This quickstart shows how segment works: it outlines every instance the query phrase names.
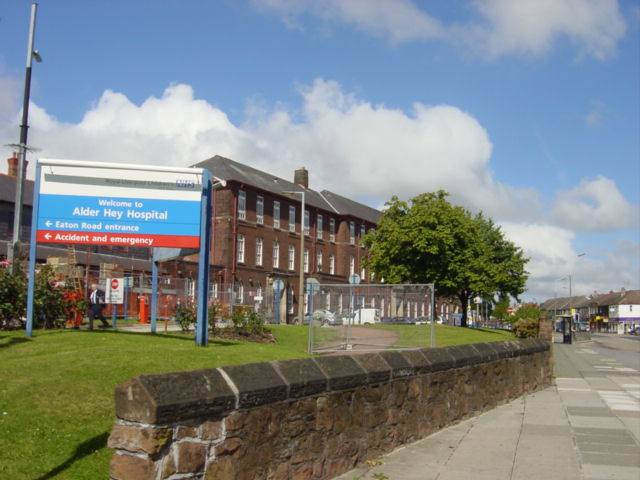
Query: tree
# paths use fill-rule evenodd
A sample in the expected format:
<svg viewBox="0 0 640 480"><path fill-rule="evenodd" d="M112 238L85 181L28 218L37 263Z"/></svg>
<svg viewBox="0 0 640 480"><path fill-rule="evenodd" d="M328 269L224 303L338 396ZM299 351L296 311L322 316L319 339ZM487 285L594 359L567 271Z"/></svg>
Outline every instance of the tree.
<svg viewBox="0 0 640 480"><path fill-rule="evenodd" d="M424 193L413 198L407 203L394 196L387 204L377 228L369 232L363 240L369 251L364 263L378 276L391 283L413 282L418 283L435 283L438 296L457 296L463 307L462 325L467 326L467 314L466 307L470 298L477 296L510 295L516 297L523 293L528 275L524 268L528 260L517 246L506 240L499 227L481 213L474 216L462 207L452 205L447 199L448 193L441 190L434 193Z"/></svg>

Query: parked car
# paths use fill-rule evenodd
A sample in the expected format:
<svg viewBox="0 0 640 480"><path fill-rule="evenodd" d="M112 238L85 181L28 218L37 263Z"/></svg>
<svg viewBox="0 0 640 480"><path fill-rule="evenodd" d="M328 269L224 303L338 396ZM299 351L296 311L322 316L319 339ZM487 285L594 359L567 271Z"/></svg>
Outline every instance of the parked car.
<svg viewBox="0 0 640 480"><path fill-rule="evenodd" d="M342 319L336 314L326 309L321 309L314 311L313 316L314 320L318 320L321 325L325 326L329 325L331 326L338 325L342 325Z"/></svg>
<svg viewBox="0 0 640 480"><path fill-rule="evenodd" d="M633 335L640 335L640 326L636 326L627 332L628 334Z"/></svg>
<svg viewBox="0 0 640 480"><path fill-rule="evenodd" d="M324 309L320 309L313 312L313 314L307 313L304 315L304 319L303 324L307 326L313 317L315 325L329 326L342 325L342 320L339 316L332 312L328 310ZM299 325L298 317L295 317L293 321L295 325Z"/></svg>
<svg viewBox="0 0 640 480"><path fill-rule="evenodd" d="M406 325L412 325L416 323L415 319L410 317L398 316L394 317L387 317L382 319L381 322L386 324L401 325L405 324Z"/></svg>

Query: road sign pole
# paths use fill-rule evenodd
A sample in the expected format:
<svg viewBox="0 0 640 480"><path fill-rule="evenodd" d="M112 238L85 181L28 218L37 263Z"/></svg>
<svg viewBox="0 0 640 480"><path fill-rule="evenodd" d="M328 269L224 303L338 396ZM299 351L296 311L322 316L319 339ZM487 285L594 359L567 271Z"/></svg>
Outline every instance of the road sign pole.
<svg viewBox="0 0 640 480"><path fill-rule="evenodd" d="M117 304L113 303L112 304L112 328L116 329L116 316Z"/></svg>
<svg viewBox="0 0 640 480"><path fill-rule="evenodd" d="M279 283L276 283L275 294L274 302L275 308L275 324L280 324L280 292Z"/></svg>
<svg viewBox="0 0 640 480"><path fill-rule="evenodd" d="M153 247L152 264L152 285L151 308L151 333L156 333L157 325L157 296L158 274L158 269L157 254L156 256L157 249Z"/></svg>
<svg viewBox="0 0 640 480"><path fill-rule="evenodd" d="M36 236L36 228L33 227L33 223L32 221L29 258L28 275L27 310L26 327L26 337L32 337L33 319L33 306L34 296L35 274L35 267L37 251L36 250L37 243ZM32 208L32 219L36 219L38 217L41 168L40 164L37 162L36 167L35 179Z"/></svg>
<svg viewBox="0 0 640 480"><path fill-rule="evenodd" d="M198 297L196 329L196 344L200 346L206 346L208 343L208 297L209 275L210 239L211 225L212 183L210 174L208 170L204 170L202 177L202 186L203 190L202 194L201 207L199 267L198 272Z"/></svg>

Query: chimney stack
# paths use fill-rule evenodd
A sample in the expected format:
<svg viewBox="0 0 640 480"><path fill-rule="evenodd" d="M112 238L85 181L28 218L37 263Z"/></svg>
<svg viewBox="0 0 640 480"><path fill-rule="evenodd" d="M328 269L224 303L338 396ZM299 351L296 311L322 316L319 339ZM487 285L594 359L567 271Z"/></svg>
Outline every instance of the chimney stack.
<svg viewBox="0 0 640 480"><path fill-rule="evenodd" d="M300 168L295 170L294 175L294 183L298 185L302 186L306 189L308 189L309 181L309 175L307 169L304 167L300 167Z"/></svg>
<svg viewBox="0 0 640 480"><path fill-rule="evenodd" d="M19 154L16 152L14 152L12 157L7 159L8 165L8 175L10 176L17 177L19 161ZM28 162L25 159L24 170L24 177L26 180L26 171Z"/></svg>

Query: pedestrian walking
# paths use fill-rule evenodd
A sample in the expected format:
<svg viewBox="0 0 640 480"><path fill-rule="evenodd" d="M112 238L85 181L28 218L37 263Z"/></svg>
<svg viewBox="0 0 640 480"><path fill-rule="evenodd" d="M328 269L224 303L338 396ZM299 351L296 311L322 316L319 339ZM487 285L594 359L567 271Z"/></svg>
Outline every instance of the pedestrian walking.
<svg viewBox="0 0 640 480"><path fill-rule="evenodd" d="M109 328L110 326L104 317L103 312L105 301L105 294L104 290L99 289L97 284L91 284L91 292L89 296L89 329L93 330L94 317L100 319L102 323L101 328Z"/></svg>

